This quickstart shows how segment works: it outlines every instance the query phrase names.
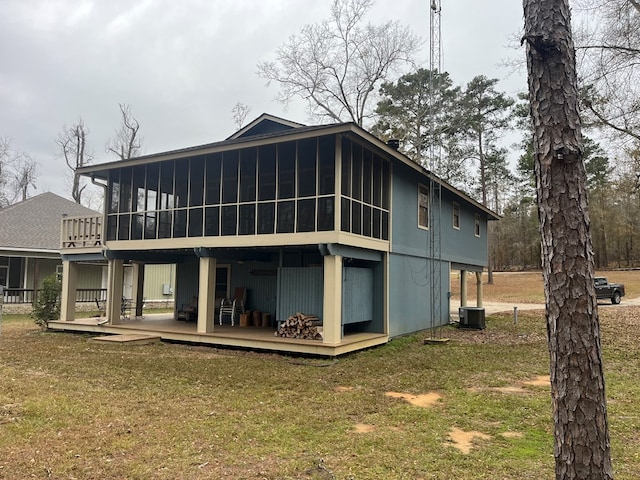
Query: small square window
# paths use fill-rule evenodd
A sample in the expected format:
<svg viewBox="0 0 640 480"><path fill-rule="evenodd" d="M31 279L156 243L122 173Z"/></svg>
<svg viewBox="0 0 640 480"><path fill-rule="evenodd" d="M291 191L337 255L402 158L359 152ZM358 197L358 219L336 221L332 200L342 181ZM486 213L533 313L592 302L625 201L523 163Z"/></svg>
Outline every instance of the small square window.
<svg viewBox="0 0 640 480"><path fill-rule="evenodd" d="M480 219L480 215L476 214L475 215L475 235L476 237L480 237L481 230Z"/></svg>
<svg viewBox="0 0 640 480"><path fill-rule="evenodd" d="M418 227L428 229L429 227L429 191L427 187L423 185L419 185L418 192Z"/></svg>
<svg viewBox="0 0 640 480"><path fill-rule="evenodd" d="M459 204L454 202L453 205L453 228L456 229L460 229L460 206Z"/></svg>

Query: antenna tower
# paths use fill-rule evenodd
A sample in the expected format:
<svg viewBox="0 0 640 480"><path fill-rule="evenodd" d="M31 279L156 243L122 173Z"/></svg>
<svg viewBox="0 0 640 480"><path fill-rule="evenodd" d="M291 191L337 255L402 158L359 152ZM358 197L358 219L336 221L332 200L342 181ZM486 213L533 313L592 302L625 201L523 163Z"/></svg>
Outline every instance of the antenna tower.
<svg viewBox="0 0 640 480"><path fill-rule="evenodd" d="M431 311L431 336L434 336L435 328L441 324L442 314L442 276L441 233L441 185L436 176L441 164L442 154L440 135L440 126L436 120L438 113L437 101L438 97L437 91L439 87L437 77L442 71L441 13L441 0L430 0L430 55L429 59L430 75L430 98L429 96L431 137L429 148L429 230L429 260L428 277Z"/></svg>

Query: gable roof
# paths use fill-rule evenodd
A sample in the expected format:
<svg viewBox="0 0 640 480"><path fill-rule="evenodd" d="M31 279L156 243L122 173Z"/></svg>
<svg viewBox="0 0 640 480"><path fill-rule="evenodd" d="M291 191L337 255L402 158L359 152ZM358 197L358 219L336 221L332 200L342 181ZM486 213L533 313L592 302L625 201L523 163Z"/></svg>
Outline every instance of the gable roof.
<svg viewBox="0 0 640 480"><path fill-rule="evenodd" d="M0 210L0 250L17 249L24 249L40 251L60 251L60 241L61 221L64 216L81 216L98 215L101 214L50 192L46 192L7 207Z"/></svg>
<svg viewBox="0 0 640 480"><path fill-rule="evenodd" d="M293 128L304 127L305 125L287 120L282 118L265 113L264 113L247 125L228 137L227 140L278 132L289 130Z"/></svg>

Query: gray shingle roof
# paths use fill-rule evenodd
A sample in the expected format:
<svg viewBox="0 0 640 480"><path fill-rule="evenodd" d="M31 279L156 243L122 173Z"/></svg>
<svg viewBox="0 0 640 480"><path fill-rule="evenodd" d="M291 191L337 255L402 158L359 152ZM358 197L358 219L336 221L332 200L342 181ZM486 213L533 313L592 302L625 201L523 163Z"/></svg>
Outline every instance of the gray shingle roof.
<svg viewBox="0 0 640 480"><path fill-rule="evenodd" d="M64 213L68 216L86 216L95 215L99 213L50 192L46 192L0 210L0 249L21 248L48 250L60 250L60 237L61 221Z"/></svg>

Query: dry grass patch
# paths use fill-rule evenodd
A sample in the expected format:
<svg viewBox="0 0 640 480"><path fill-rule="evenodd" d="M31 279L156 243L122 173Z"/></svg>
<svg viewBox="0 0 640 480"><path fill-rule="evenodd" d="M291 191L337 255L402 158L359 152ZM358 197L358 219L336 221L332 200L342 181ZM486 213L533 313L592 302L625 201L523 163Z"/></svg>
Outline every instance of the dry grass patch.
<svg viewBox="0 0 640 480"><path fill-rule="evenodd" d="M444 445L453 447L468 455L474 447L474 440L489 440L493 437L484 433L476 431L464 431L455 427L449 431L448 436L449 443Z"/></svg>
<svg viewBox="0 0 640 480"><path fill-rule="evenodd" d="M435 392L431 392L424 394L418 394L418 395L406 393L392 392L387 392L384 394L388 397L394 398L401 399L415 406L426 408L430 407L434 405L441 399L441 395Z"/></svg>
<svg viewBox="0 0 640 480"><path fill-rule="evenodd" d="M373 425L359 423L354 426L355 433L368 433L372 432L377 428Z"/></svg>
<svg viewBox="0 0 640 480"><path fill-rule="evenodd" d="M483 273L483 295L486 300L499 302L520 303L544 303L544 288L542 274L539 270L529 272L494 272L494 284L487 284L487 274ZM611 283L621 283L625 285L627 299L640 297L640 270L616 270L614 271L598 271L595 275L607 277ZM469 302L476 300L476 279L474 274L467 274L467 292ZM460 295L460 279L459 272L453 271L451 277L451 283L450 287L454 298L459 299Z"/></svg>

